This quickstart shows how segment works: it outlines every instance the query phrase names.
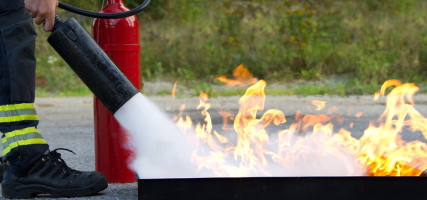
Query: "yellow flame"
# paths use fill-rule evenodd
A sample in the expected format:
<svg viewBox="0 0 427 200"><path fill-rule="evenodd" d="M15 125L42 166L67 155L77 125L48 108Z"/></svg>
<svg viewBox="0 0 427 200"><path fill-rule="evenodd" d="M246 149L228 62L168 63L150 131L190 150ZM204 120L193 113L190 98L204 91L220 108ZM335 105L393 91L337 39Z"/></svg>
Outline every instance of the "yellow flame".
<svg viewBox="0 0 427 200"><path fill-rule="evenodd" d="M270 176L269 166L273 164L279 165L283 171L295 173L301 172L305 167L312 170L324 166L325 159L334 164L344 166L346 175L355 175L361 167L368 176L419 176L427 167L427 144L419 141L408 142L402 139L400 134L403 128L413 131L420 131L427 140L427 119L418 112L414 107L413 95L418 91L418 87L410 83L403 84L396 80L386 81L379 92L375 94L374 100L386 95L386 90L391 87L395 87L388 93L386 100L386 109L376 123L372 121L360 139L353 138L351 132L343 128L336 132L330 120L335 119L342 125L344 116L328 116L338 109L334 106L329 109L326 114L313 115L309 114L303 115L302 111L296 111L295 118L297 122L289 125L287 129L282 129L274 133L268 133L265 129L269 126L278 126L287 122L284 113L276 109L270 109L264 112L265 94L264 89L267 83L262 79L248 88L246 92L239 100L240 109L235 117L230 111L222 110L218 111L223 118L223 129L229 130L233 128L238 139L235 140L222 135L221 131L213 130L212 120L208 110L211 105L208 101L208 95L204 93L199 94L200 102L197 107L205 118L203 124L199 122L194 128L190 116L183 116L184 104L180 109L180 113L175 119L182 132L195 128L196 140L208 144L210 151L197 149L194 153L191 161L198 165L199 171L205 168L209 169L220 176ZM251 74L241 65L234 72L236 80L220 79L230 85L242 84L254 81ZM313 105L317 106L316 110L324 109L326 101L312 101ZM233 127L228 126L228 121L234 119ZM244 74L244 78L237 78L239 73ZM355 116L359 118L363 114L359 112ZM352 121L349 128L353 127Z"/></svg>
<svg viewBox="0 0 427 200"><path fill-rule="evenodd" d="M313 100L311 103L317 107L315 110L321 110L325 107L326 101L323 101Z"/></svg>

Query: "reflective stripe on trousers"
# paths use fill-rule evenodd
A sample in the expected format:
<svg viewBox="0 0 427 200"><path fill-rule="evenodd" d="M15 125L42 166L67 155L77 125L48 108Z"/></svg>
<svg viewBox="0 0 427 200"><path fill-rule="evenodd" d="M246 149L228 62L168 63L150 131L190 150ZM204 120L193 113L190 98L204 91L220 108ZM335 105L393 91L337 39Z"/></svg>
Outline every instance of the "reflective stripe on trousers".
<svg viewBox="0 0 427 200"><path fill-rule="evenodd" d="M21 130L17 130L5 133L5 137L2 138L3 151L3 155L5 155L9 153L11 149L15 148L19 146L38 144L47 144L40 133L39 132L35 127L30 127Z"/></svg>
<svg viewBox="0 0 427 200"><path fill-rule="evenodd" d="M28 120L38 120L37 114L33 104L31 103L25 103L21 104L17 104L7 105L0 106L0 123L9 122L14 122Z"/></svg>

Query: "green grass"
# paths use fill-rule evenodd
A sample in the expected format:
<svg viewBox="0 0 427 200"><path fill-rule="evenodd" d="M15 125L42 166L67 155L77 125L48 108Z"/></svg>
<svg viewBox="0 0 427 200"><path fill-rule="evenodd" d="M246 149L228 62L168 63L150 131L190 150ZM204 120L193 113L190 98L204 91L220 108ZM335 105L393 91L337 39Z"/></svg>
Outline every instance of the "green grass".
<svg viewBox="0 0 427 200"><path fill-rule="evenodd" d="M264 90L266 95L271 95L275 96L282 95L300 95L304 96L325 95L333 95L342 97L350 95L363 95L367 94L372 95L380 89L381 85L374 84L370 85L364 85L358 84L354 85L351 81L346 83L339 81L330 81L326 82L320 81L305 81L301 80L287 83L274 83L270 84L268 83ZM195 80L187 81L178 82L176 96L179 98L198 96L202 92L208 94L209 97L228 96L240 96L244 95L249 86L242 87L238 86L231 87L220 83L217 81L210 83L205 81ZM143 94L150 95L171 96L173 83L168 84L164 84L156 90L142 90ZM427 90L421 88L419 92L426 92Z"/></svg>
<svg viewBox="0 0 427 200"><path fill-rule="evenodd" d="M215 86L220 84L214 78L224 75L231 77L233 69L243 63L256 78L283 85L298 81L305 84L266 90L275 95L289 95L296 94L305 95L328 94L342 95L361 94L372 94L379 89L384 81L394 78L423 85L427 72L427 2L420 0L334 0L311 1L295 0L250 0L244 1L221 0L213 1L191 0L163 0L153 2L145 12L139 15L141 32L141 69L143 81L151 81L188 82L189 95L197 95L201 90L213 96L238 95L243 92L239 89L233 88L229 90L216 91ZM39 34L37 41L37 62L38 94L49 95L86 95L83 89L84 85L46 42L47 34L37 27ZM101 2L84 3L74 0L64 1L89 10L99 10ZM90 31L91 19L77 16L78 21ZM345 82L327 81L331 77L345 77ZM135 0L128 0L126 5L133 7L140 2ZM60 15L66 18L74 15L58 9ZM168 95L170 91L157 91L157 95Z"/></svg>

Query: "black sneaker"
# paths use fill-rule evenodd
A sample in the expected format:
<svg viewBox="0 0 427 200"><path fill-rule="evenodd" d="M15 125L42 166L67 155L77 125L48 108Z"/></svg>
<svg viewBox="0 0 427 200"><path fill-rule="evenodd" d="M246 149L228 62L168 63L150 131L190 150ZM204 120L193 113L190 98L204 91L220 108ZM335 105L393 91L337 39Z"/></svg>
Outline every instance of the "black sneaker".
<svg viewBox="0 0 427 200"><path fill-rule="evenodd" d="M59 150L66 150L72 152L72 151L65 149L54 149L56 150L46 152L34 165L24 177L15 177L15 175L8 170L8 166L5 164L4 178L1 183L2 187L2 196L8 198L30 198L35 197L39 194L46 194L51 196L49 197L71 197L88 196L93 195L107 188L108 184L105 176L98 172L83 172L71 169L66 165L65 161L61 158L61 154L56 151Z"/></svg>

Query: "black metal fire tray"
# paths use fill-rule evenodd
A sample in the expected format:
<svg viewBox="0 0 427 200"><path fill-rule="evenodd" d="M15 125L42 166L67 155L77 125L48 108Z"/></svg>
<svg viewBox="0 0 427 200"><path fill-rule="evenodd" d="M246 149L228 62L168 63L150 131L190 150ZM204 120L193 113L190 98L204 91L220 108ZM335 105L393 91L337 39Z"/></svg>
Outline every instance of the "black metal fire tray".
<svg viewBox="0 0 427 200"><path fill-rule="evenodd" d="M167 199L204 200L213 199L217 200L236 199L257 199L261 200L276 199L302 200L335 199L343 200L352 199L362 200L369 199L398 199L402 200L423 199L427 199L427 177L365 177L271 177L237 178L202 178L180 179L138 179L138 193L139 199Z"/></svg>

